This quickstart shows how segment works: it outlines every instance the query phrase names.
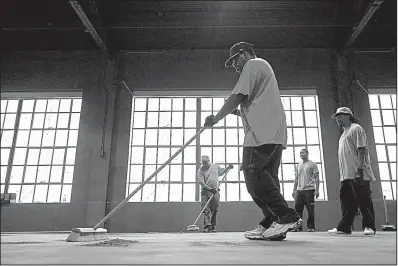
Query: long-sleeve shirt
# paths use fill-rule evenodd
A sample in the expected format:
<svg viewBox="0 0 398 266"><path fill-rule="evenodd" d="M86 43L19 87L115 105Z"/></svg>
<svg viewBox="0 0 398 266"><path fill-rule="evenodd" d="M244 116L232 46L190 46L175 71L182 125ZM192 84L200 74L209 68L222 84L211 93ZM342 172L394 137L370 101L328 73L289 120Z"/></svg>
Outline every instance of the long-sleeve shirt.
<svg viewBox="0 0 398 266"><path fill-rule="evenodd" d="M217 188L219 184L219 180L218 177L222 175L225 171L226 170L216 164L210 164L209 168L206 170L201 166L198 171L197 174L197 178L199 183L203 182L211 188Z"/></svg>

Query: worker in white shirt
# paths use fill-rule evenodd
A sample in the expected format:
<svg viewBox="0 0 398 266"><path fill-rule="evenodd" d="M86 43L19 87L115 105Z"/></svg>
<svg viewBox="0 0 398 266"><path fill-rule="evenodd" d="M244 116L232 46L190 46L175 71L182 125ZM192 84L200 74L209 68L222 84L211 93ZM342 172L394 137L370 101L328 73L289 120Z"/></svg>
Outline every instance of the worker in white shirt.
<svg viewBox="0 0 398 266"><path fill-rule="evenodd" d="M303 160L296 167L295 179L294 184L293 193L293 197L295 200L295 209L302 219L303 215L304 206L306 207L308 214L307 224L308 232L315 232L315 198L319 198L319 171L317 165L312 161L307 158L309 154L307 149L302 149L300 152L300 158ZM295 231L302 231L302 226L301 226L297 228L296 227Z"/></svg>
<svg viewBox="0 0 398 266"><path fill-rule="evenodd" d="M374 235L376 231L375 222L375 215L371 193L370 183L376 180L370 164L370 156L368 150L368 145L366 133L362 127L358 123L351 110L346 107L341 107L336 110L336 113L332 115L332 119L336 120L337 125L343 129L342 135L340 136L339 143L338 153L340 176L341 185L340 192L340 197L342 214L342 218L335 229L327 230L329 234L352 234L352 227L358 207L363 217L362 222L362 226L364 231L364 235Z"/></svg>
<svg viewBox="0 0 398 266"><path fill-rule="evenodd" d="M198 169L197 175L198 183L202 186L201 193L201 210L204 207L212 195L214 195L207 207L203 210L204 216L204 228L203 232L216 232L217 212L218 214L220 197L219 190L219 176L222 176L228 169L232 169L234 166L230 165L225 169L216 164L211 163L209 156L203 154L202 159L202 166Z"/></svg>

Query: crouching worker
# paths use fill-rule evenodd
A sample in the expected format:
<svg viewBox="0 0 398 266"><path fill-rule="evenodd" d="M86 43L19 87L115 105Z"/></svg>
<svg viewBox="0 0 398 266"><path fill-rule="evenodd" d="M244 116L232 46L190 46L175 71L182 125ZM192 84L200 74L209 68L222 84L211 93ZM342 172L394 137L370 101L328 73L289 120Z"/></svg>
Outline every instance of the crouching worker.
<svg viewBox="0 0 398 266"><path fill-rule="evenodd" d="M228 169L232 169L234 166L230 165L225 169L216 164L212 164L209 157L206 155L202 155L202 165L199 169L197 174L198 182L201 186L201 210L204 207L212 195L214 195L210 202L207 206L203 211L204 215L204 228L203 232L216 232L216 222L220 199L219 186L219 176L222 176Z"/></svg>

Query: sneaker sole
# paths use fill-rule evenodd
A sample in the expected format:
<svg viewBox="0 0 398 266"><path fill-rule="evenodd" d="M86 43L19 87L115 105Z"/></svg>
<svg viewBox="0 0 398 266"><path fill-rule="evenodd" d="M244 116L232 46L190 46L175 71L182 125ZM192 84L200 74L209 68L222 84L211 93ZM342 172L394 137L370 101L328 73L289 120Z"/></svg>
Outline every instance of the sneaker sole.
<svg viewBox="0 0 398 266"><path fill-rule="evenodd" d="M263 240L272 241L284 241L282 240L286 239L286 234L284 235L282 235L266 239Z"/></svg>
<svg viewBox="0 0 398 266"><path fill-rule="evenodd" d="M277 241L281 241L285 239L286 239L286 235L284 234L280 234L282 235L272 236L274 237L265 238L262 236L246 236L244 237L250 240L260 240Z"/></svg>
<svg viewBox="0 0 398 266"><path fill-rule="evenodd" d="M264 234L263 233L263 238L266 240L271 240L280 237L288 232L295 230L301 226L302 226L302 221L300 218L300 220L294 223L284 224L283 225L280 229L273 234L272 235L264 236Z"/></svg>
<svg viewBox="0 0 398 266"><path fill-rule="evenodd" d="M349 233L339 232L328 232L328 234L335 235L351 235Z"/></svg>
<svg viewBox="0 0 398 266"><path fill-rule="evenodd" d="M244 235L245 237L246 238L250 240L264 240L264 237L261 235L257 236L251 235Z"/></svg>

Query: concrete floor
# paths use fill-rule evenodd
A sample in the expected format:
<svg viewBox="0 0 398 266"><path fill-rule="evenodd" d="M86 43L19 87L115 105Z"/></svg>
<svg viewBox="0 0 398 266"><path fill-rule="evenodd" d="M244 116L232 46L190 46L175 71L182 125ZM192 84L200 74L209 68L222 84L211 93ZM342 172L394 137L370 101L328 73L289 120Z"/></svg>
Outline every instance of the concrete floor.
<svg viewBox="0 0 398 266"><path fill-rule="evenodd" d="M396 265L397 261L396 248L396 232L379 232L374 236L363 236L361 232L356 232L349 236L330 236L323 232L309 233L305 232L295 233L289 233L286 240L279 242L246 240L241 233L234 232L226 233L222 232L209 234L198 233L168 234L153 233L145 234L109 234L111 240L108 246L100 246L105 242L65 242L68 234L64 233L1 233L1 264L144 264L302 264L391 264Z"/></svg>

